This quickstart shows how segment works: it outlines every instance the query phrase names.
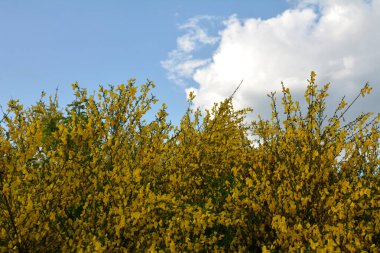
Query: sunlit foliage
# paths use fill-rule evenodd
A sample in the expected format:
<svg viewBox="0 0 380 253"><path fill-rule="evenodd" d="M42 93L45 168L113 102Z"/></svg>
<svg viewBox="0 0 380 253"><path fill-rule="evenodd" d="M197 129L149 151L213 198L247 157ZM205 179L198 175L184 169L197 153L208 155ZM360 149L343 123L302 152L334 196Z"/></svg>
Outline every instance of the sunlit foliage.
<svg viewBox="0 0 380 253"><path fill-rule="evenodd" d="M260 119L248 123L247 114L251 109L234 110L231 97L204 112L192 108L193 94L189 99L189 106L178 127L168 121L164 103L151 121L145 115L157 101L151 93L154 84L150 81L138 87L133 79L124 85L104 87L90 95L76 84L72 85L76 99L64 108L59 107L57 97L43 98L30 108L25 108L16 100L11 100L2 114L0 128L0 252L124 252L147 251L183 252L312 251L357 251L378 252L380 235L379 115L362 114L347 124L343 119L350 105L343 98L332 116L325 115L328 85L318 88L313 71L305 92L306 110L301 110L298 100L294 102L288 88L283 87L282 116L274 93L268 96L272 99L272 116L270 120ZM369 93L371 88L365 84L358 97Z"/></svg>

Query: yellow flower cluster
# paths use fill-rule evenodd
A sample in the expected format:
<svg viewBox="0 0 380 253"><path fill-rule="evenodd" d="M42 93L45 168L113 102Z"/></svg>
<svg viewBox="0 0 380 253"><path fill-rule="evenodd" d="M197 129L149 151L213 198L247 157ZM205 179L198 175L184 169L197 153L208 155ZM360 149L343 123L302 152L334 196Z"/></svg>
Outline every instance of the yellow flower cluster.
<svg viewBox="0 0 380 253"><path fill-rule="evenodd" d="M30 108L24 108L17 100L10 100L0 122L0 252L236 252L306 251L331 252L378 252L380 239L379 115L363 114L346 124L342 121L350 105L342 100L332 116L327 119L325 112L328 84L317 90L313 71L304 96L308 106L306 113L292 97L288 88L283 87L282 114L277 109L275 94L268 95L272 98L272 118L268 120L261 119L248 123L246 116L250 109L234 111L231 97L204 112L192 109L193 94L189 100L189 107L178 126L172 126L167 117L166 105L162 106L154 116L146 116L157 101L151 93L154 83L149 81L138 88L132 79L125 85L102 87L91 95L74 83L75 100L63 109L59 107L57 97L43 98ZM370 93L370 87L366 84L358 96Z"/></svg>

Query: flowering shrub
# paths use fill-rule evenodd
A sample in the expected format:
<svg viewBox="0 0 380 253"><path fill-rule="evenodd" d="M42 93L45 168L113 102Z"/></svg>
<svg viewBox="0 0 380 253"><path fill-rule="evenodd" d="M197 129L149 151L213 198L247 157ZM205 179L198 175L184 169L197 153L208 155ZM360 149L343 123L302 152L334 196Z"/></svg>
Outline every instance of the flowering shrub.
<svg viewBox="0 0 380 253"><path fill-rule="evenodd" d="M143 117L157 101L150 92L154 85L151 81L138 88L132 79L125 85L102 87L92 95L74 83L75 100L63 109L59 107L57 97L50 97L48 103L43 99L27 109L16 100L11 100L2 116L0 130L0 251L5 252L93 252L166 251L170 252L197 251L329 251L359 251L378 252L380 238L379 117L369 113L360 115L354 120L345 124L342 120L349 106L343 99L331 117L326 118L325 111L328 84L318 90L313 71L304 96L308 106L306 113L302 114L299 103L293 100L289 89L283 87L283 117L279 116L275 95L271 93L272 105L272 116L270 120L259 119L248 124L245 116L251 109L233 110L231 97L204 112L191 109L192 93L189 100L190 105L178 126L172 126L167 119L166 105L162 106L152 121ZM366 84L358 96L369 93L371 88Z"/></svg>

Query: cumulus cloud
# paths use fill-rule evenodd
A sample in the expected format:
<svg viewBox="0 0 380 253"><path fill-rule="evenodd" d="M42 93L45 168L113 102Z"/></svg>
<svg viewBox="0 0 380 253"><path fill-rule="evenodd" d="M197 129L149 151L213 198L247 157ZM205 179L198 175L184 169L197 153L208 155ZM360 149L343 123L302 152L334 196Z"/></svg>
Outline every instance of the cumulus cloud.
<svg viewBox="0 0 380 253"><path fill-rule="evenodd" d="M280 90L282 81L300 97L307 85L306 80L312 70L316 71L319 83L331 82L331 99L337 101L344 94L351 98L368 80L374 88L373 94L368 98L366 103L359 104L356 111L364 111L371 110L377 112L380 104L377 99L380 94L380 49L380 35L378 31L380 24L380 0L367 1L363 0L304 0L296 2L295 7L287 10L275 17L267 19L253 18L242 20L233 15L224 21L224 27L219 33L219 38L212 38L212 42L206 39L210 43L217 43L218 47L211 55L209 59L195 60L178 57L175 62L176 68L171 68L168 74L178 77L191 79L198 84L194 87L186 87L186 92L193 91L197 96L195 104L203 108L209 108L213 103L229 96L243 78L244 82L235 98L235 106L240 107L251 106L258 114L269 115L268 99L265 95L272 91ZM204 43L200 38L208 38L207 34L202 34L191 40L180 37L178 41L178 48L169 59L175 58L175 53L193 52L198 43ZM184 42L188 40L192 43Z"/></svg>

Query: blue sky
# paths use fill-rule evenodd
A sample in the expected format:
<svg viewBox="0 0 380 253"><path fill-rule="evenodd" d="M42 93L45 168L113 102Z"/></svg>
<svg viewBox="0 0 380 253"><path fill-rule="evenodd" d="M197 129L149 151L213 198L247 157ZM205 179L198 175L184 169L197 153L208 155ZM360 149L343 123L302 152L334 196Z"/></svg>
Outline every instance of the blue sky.
<svg viewBox="0 0 380 253"><path fill-rule="evenodd" d="M98 85L126 83L129 78L137 78L137 83L143 83L148 78L157 84L155 95L168 105L171 118L176 122L186 109L186 93L193 89L197 94L196 106L206 108L216 100L228 96L241 79L245 80L245 87L237 98L237 106L252 106L265 115L264 104L269 105L260 97L267 91L278 88L279 81L287 81L292 88L292 82L305 83L311 70L317 70L322 80L339 82L356 81L344 91L357 90L357 84L380 80L374 73L378 73L378 67L367 68L360 65L361 61L370 60L372 64L378 64L380 56L368 53L375 45L367 46L359 43L350 45L337 41L334 34L342 29L341 36L350 40L349 34L338 19L334 32L319 31L333 25L330 13L333 8L342 7L342 12L338 18L344 19L352 10L363 9L363 17L370 8L374 14L372 24L362 23L361 19L354 20L360 29L370 31L379 25L377 16L379 1L361 1L361 6L350 0L352 9L348 9L346 2L335 0L330 4L323 0L293 1L271 0L261 1L229 0L186 1L182 0L110 1L67 0L63 1L34 1L0 0L0 101L3 106L9 98L18 98L27 105L36 102L42 89L52 95L58 86L61 104L67 104L71 98L71 83L78 81L80 85L90 90L97 89ZM319 48L313 53L307 45L314 39L327 35L327 42L334 43L329 47L320 43L312 45ZM294 69L282 68L307 57L310 63L294 63ZM354 67L361 73L357 74L346 72ZM370 39L376 44L380 36L374 35ZM229 76L225 76L225 68L232 70ZM329 50L341 52L329 55ZM377 102L373 99L371 106L377 106ZM273 87L265 82L277 83ZM347 51L334 49L344 47ZM321 22L325 16L327 24ZM323 59L321 52L327 52ZM259 101L250 105L251 100ZM279 69L279 73L274 73L274 69ZM277 75L276 79L268 78ZM258 82L263 84L260 88Z"/></svg>

